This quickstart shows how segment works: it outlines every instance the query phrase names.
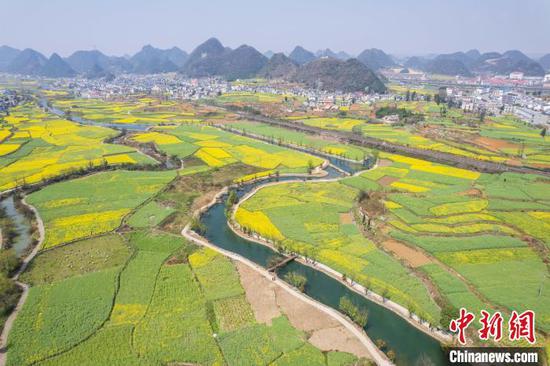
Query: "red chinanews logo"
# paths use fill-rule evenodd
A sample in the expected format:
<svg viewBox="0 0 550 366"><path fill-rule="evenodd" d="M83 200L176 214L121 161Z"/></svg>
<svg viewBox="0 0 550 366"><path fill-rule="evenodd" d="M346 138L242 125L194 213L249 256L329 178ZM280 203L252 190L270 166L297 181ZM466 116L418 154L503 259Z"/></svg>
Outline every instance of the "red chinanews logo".
<svg viewBox="0 0 550 366"><path fill-rule="evenodd" d="M513 310L508 323L508 336L510 341L517 341L523 339L527 340L531 344L536 343L535 328L535 313L531 310L527 310L520 314ZM478 332L479 340L488 340L492 338L496 343L503 338L503 330L504 318L500 312L496 312L492 314L482 309L480 321L482 327ZM466 330L475 319L475 315L461 307L458 318L451 320L449 327L450 332L457 333L459 342L464 345L467 343L466 334Z"/></svg>

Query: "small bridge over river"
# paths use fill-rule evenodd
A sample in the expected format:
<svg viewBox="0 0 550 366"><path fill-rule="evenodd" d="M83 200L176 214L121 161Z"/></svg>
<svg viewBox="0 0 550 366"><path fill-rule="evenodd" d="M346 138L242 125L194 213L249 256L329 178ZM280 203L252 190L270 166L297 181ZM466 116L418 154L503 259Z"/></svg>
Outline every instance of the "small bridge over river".
<svg viewBox="0 0 550 366"><path fill-rule="evenodd" d="M279 269L283 267L294 260L299 257L297 255L293 255L284 258L280 261L273 265L268 268L268 272L275 272Z"/></svg>

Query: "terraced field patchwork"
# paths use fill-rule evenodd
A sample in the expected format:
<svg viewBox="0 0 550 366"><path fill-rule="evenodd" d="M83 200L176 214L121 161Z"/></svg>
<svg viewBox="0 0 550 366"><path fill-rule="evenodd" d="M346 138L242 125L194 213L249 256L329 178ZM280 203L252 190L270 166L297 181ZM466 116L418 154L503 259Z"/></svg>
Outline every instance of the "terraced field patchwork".
<svg viewBox="0 0 550 366"><path fill-rule="evenodd" d="M239 278L232 263L212 250L203 250L193 253L189 258L189 262L201 285L206 300L213 301L243 295L244 291L240 283Z"/></svg>
<svg viewBox="0 0 550 366"><path fill-rule="evenodd" d="M119 269L111 269L70 278L53 284L46 284L31 288L26 303L16 320L8 340L9 350L7 364L19 366L26 365L40 361L48 357L71 348L95 332L109 316L115 290L115 279Z"/></svg>
<svg viewBox="0 0 550 366"><path fill-rule="evenodd" d="M135 348L140 357L155 362L167 363L176 360L207 365L215 365L223 363L223 359L214 337L212 329L207 317L206 304L198 286L188 265L178 264L180 265L163 266L159 273L152 299L144 318L135 328Z"/></svg>
<svg viewBox="0 0 550 366"><path fill-rule="evenodd" d="M422 248L439 260L426 273L450 304L457 304L461 296L468 299L472 306L479 307L479 299L469 290L472 285L495 305L510 309L536 307L540 313L540 329L547 329L550 315L536 300L546 304L545 294L539 295L539 289L547 286L542 261L524 239L522 232L544 242L548 241L544 235L550 212L546 196L540 193L548 186L548 182L528 175L487 175L391 154L380 155L391 162L355 177L344 179L339 185L334 183L283 184L264 188L241 205L239 221L260 212L268 218L284 238L278 245L308 255L344 273L357 282L365 281L376 291L390 291L392 299L408 306L410 299L406 296L415 290L414 299L422 298L422 291L409 284L406 290L392 285L402 283L398 269L388 263L385 255L379 257L377 247L360 236L357 230L349 230L339 221L339 214L350 211L359 188L368 191L385 190L384 204L388 212L385 222L390 224L388 234L401 242ZM502 284L500 267L520 279L527 270L531 272L523 284L515 280ZM528 298L522 308L517 300L509 300L509 293ZM467 282L446 270L445 266L452 268L463 276ZM430 305L416 302L416 308L430 309ZM497 197L493 197L497 185L501 186ZM542 186L526 193L533 184ZM252 230L261 234L262 229L258 227ZM451 284L461 293L454 294Z"/></svg>
<svg viewBox="0 0 550 366"><path fill-rule="evenodd" d="M538 315L538 328L548 331L550 324L550 318L547 310L550 305L550 296L540 289L550 286L550 280L545 275L545 265L533 250L529 248L518 248L516 249L505 249L479 250L475 251L439 254L438 258L452 267L474 284L487 298L496 304L500 304L510 309L521 311L529 309L534 310ZM502 273L506 273L506 281L502 280Z"/></svg>
<svg viewBox="0 0 550 366"><path fill-rule="evenodd" d="M158 192L175 177L175 172L114 171L96 174L82 178L52 185L32 194L28 198L28 202L38 209L46 227L46 238L44 244L44 249L67 242L111 231L119 226L123 217L150 197Z"/></svg>
<svg viewBox="0 0 550 366"><path fill-rule="evenodd" d="M428 264L421 267L429 276L431 278L442 294L449 302L453 306L458 309L463 307L476 314L479 314L481 310L489 310L487 304L480 300L477 296L472 293L465 283L461 281L436 264Z"/></svg>
<svg viewBox="0 0 550 366"><path fill-rule="evenodd" d="M143 360L138 358L131 345L130 340L132 336L133 328L128 325L105 327L99 330L88 340L80 344L66 352L56 357L51 358L39 364L42 366L66 366L81 365L85 366L106 365L110 365L131 366L143 363Z"/></svg>
<svg viewBox="0 0 550 366"><path fill-rule="evenodd" d="M340 156L356 160L361 160L370 154L371 150L367 148L346 144L329 141L325 139L299 132L290 130L261 123L245 121L231 122L230 127L234 128L238 130L272 139L275 142L289 143L300 146L305 146L328 154Z"/></svg>
<svg viewBox="0 0 550 366"><path fill-rule="evenodd" d="M159 127L157 130L183 141L177 144L158 144L159 149L169 154L185 158L192 154L210 167L220 167L239 162L266 170L276 170L282 173L299 172L307 172L310 167L319 166L323 160L314 156L230 133L209 126L183 125L176 128Z"/></svg>
<svg viewBox="0 0 550 366"><path fill-rule="evenodd" d="M305 334L297 330L283 317L274 320L271 326L257 324L250 305L247 301L237 272L232 262L211 250L190 247L189 263L165 261L171 254L186 245L182 237L144 231L127 233L128 244L135 251L127 264L122 263L128 252L116 254L118 259L108 257L103 263L87 263L79 268L71 268L55 278L44 276L44 268L32 268L32 278L41 285L32 288L27 301L10 335L8 365L28 365L37 363L47 365L94 365L98 363L127 366L139 364L154 365L174 362L207 365L240 365L247 360L274 360L278 358L304 363L312 356L324 360L325 354L307 342ZM116 243L117 236L106 236L57 248L40 255L41 266L57 259L69 262L78 258L101 261L92 244L105 245L111 243L116 247L110 253L114 255L126 245L121 242ZM328 352L327 356L337 365L347 365L356 362L355 356L346 353ZM243 342L251 352L244 354L241 349ZM120 271L120 280L117 286L115 279Z"/></svg>
<svg viewBox="0 0 550 366"><path fill-rule="evenodd" d="M17 130L15 134L0 143L0 192L17 186L36 183L81 169L85 169L102 165L149 164L154 163L153 159L137 153L135 149L124 146L102 143L105 139L115 136L117 132L108 128L89 126L84 126L43 113L35 104L23 104L13 109L7 121L10 127Z"/></svg>
<svg viewBox="0 0 550 366"><path fill-rule="evenodd" d="M547 192L549 182L535 176L506 173L501 175L473 174L463 174L455 168L436 165L411 158L384 154L384 158L392 161L392 165L377 168L361 175L362 179L378 181L392 173L392 187L412 181L419 187L430 187L427 191L422 192L403 189L399 192L385 188L387 192L385 205L389 212L388 220L390 237L425 250L461 275L495 306L501 306L510 309L536 307L540 313L539 320L541 330L550 327L550 315L540 303L547 303L546 295L540 292L548 280L544 270L543 261L529 245L535 239L547 245L549 239L546 218L550 212L549 201L543 192ZM456 303L457 297L449 293L448 282L452 281L457 285L462 281L445 270L432 267L427 274L448 300ZM502 282L502 273L507 273L515 279ZM525 240L525 233L531 237L531 241ZM517 298L526 298L522 305ZM523 282L514 278L526 278Z"/></svg>
<svg viewBox="0 0 550 366"><path fill-rule="evenodd" d="M361 126L365 124L364 120L353 119L343 118L309 118L298 121L306 125L326 129L332 129L337 130L350 131L356 126Z"/></svg>
<svg viewBox="0 0 550 366"><path fill-rule="evenodd" d="M128 224L135 228L153 227L158 225L164 221L168 217L176 210L170 207L166 207L153 200L138 209L128 220Z"/></svg>
<svg viewBox="0 0 550 366"><path fill-rule="evenodd" d="M505 222L507 222L515 226L522 231L540 240L550 248L550 224L544 218L549 212L533 212L526 213L522 212L499 212L494 214ZM541 221L540 217L543 217Z"/></svg>
<svg viewBox="0 0 550 366"><path fill-rule="evenodd" d="M433 254L440 252L469 251L479 249L492 249L505 248L526 247L526 243L517 238L509 236L493 235L487 234L472 236L467 238L456 236L434 236L417 234L413 235L396 230L391 232L391 236L396 239L410 243L416 246L420 247Z"/></svg>
<svg viewBox="0 0 550 366"><path fill-rule="evenodd" d="M349 212L357 194L358 190L339 183L291 183L271 186L263 188L242 204L237 211L236 220L242 225L241 219L251 213L255 214L260 213L268 217L285 239L278 244L290 250L301 253L326 264L360 283L369 284L374 291L384 292L395 301L410 305L428 319L438 321L438 311L421 282L413 276L395 260L380 250L353 226L341 223L340 214Z"/></svg>
<svg viewBox="0 0 550 366"><path fill-rule="evenodd" d="M220 333L224 333L233 331L251 325L255 323L255 319L250 305L247 301L245 295L239 295L234 297L230 297L218 300L213 303L213 310L217 320Z"/></svg>
<svg viewBox="0 0 550 366"><path fill-rule="evenodd" d="M51 99L53 106L61 110L66 111L85 119L100 122L118 124L122 125L127 124L141 124L152 125L167 124L200 123L201 114L206 113L211 109L204 107L197 107L183 102L167 101L153 98L138 96L129 96L125 101L115 101L96 99L72 99L65 96L53 96Z"/></svg>
<svg viewBox="0 0 550 366"><path fill-rule="evenodd" d="M28 268L20 277L23 282L35 285L42 285L60 281L67 278L88 273L123 266L130 254L130 248L119 235L113 234L107 235L85 240L79 241L70 245L58 247L54 250L46 251L39 254L30 264Z"/></svg>

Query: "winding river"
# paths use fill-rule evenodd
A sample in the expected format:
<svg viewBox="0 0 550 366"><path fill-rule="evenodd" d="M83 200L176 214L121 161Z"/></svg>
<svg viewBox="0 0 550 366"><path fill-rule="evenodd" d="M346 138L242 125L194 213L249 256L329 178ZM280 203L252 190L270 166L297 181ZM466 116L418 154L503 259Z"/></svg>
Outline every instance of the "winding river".
<svg viewBox="0 0 550 366"><path fill-rule="evenodd" d="M2 207L14 225L17 235L12 246L18 258L25 255L32 244L31 223L17 208L15 204L15 199L13 195L10 195L0 200L0 207Z"/></svg>
<svg viewBox="0 0 550 366"><path fill-rule="evenodd" d="M101 122L85 119L75 115L71 115L70 118L71 121L85 125L97 126L110 128L118 130L145 131L155 126L151 124L141 124L129 123L119 124L115 123ZM65 112L55 107L48 105L48 101L44 98L39 99L39 105L43 108L47 109L50 112L59 116L63 117L65 116Z"/></svg>
<svg viewBox="0 0 550 366"><path fill-rule="evenodd" d="M307 278L305 293L310 297L338 311L340 298L347 296L358 306L368 309L369 315L369 320L365 330L367 334L373 341L382 340L386 343L388 349L396 351L396 365L427 366L431 365L436 366L449 365L441 347L439 341L423 332L395 313L381 305L358 294L334 278L316 269L295 261L278 270L278 275L283 279L285 274L291 271L298 272ZM224 195L220 201L211 206L206 212L201 215L201 221L207 230L201 235L212 244L218 247L242 256L267 269L269 260L280 255L272 249L268 247L243 238L234 233L228 225L227 221L225 201L228 195ZM307 179L318 179L336 178L369 168L361 165L344 160L309 151L309 154L316 155L328 160L331 164L326 169L328 176ZM277 178L271 178L247 184L238 188L237 193L240 198L257 187L276 181L293 181L306 179L302 176L281 176ZM140 131L148 129L151 125L126 124L122 125L85 120L77 116L71 116L72 120L78 123L121 129ZM40 105L55 114L63 116L65 112L47 105L46 99L40 99ZM368 161L371 166L374 161Z"/></svg>
<svg viewBox="0 0 550 366"><path fill-rule="evenodd" d="M387 344L388 349L394 350L397 356L396 365L447 365L447 361L438 341L417 328L401 317L390 310L358 294L337 280L326 274L311 267L295 261L280 269L278 273L282 279L287 272L293 271L304 275L307 279L305 293L312 298L335 309L339 308L340 297L346 296L359 306L369 310L369 320L365 330L368 335L373 341L382 340ZM201 216L201 220L207 230L201 235L212 244L246 258L265 268L270 260L279 254L269 247L245 239L235 234L227 224L225 205L226 194L221 200L212 206ZM269 179L239 187L237 193L240 198L257 187L275 181L275 179ZM334 178L341 176L340 172L329 166L327 170L330 174L322 178ZM294 176L279 177L279 181L290 181L305 178ZM352 169L341 162L346 168L352 174Z"/></svg>

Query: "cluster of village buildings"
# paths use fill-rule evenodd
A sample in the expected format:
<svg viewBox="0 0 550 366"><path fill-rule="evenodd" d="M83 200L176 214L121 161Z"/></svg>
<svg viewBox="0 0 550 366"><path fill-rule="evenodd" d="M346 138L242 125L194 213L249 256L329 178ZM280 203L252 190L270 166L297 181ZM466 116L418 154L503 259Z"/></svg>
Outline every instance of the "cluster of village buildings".
<svg viewBox="0 0 550 366"><path fill-rule="evenodd" d="M13 90L7 89L0 89L0 114L6 113L12 107L16 106L24 97L24 96L17 92Z"/></svg>
<svg viewBox="0 0 550 366"><path fill-rule="evenodd" d="M75 96L86 98L118 99L127 95L150 94L173 100L196 100L215 97L230 92L264 93L300 97L304 108L316 110L337 110L355 103L372 104L382 100L436 100L445 103L451 101L454 106L470 112L481 112L493 115L511 113L528 122L539 125L550 125L550 98L539 92L534 92L523 85L521 87L480 84L474 87L470 84L450 83L445 86L429 85L418 80L393 80L394 83L400 84L401 90L406 89L415 90L412 94L397 93L375 94L333 92L304 88L298 85L281 82L230 82L217 78L188 79L179 74L141 75L130 74L118 76L112 80L98 79L61 79L40 81L48 88L69 89ZM14 102L9 90L0 94L0 108ZM509 79L523 77L520 75L510 75Z"/></svg>

